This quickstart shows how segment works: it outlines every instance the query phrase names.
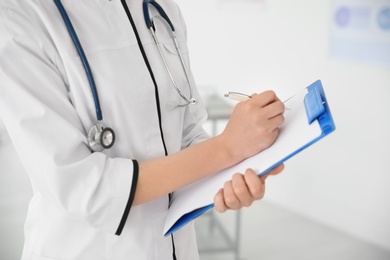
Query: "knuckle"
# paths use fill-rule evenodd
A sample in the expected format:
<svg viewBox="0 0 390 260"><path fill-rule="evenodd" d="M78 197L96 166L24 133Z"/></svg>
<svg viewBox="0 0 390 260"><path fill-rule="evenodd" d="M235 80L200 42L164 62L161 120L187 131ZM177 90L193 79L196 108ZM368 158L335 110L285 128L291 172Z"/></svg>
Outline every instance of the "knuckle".
<svg viewBox="0 0 390 260"><path fill-rule="evenodd" d="M227 197L226 196L225 201L226 205L230 208L236 208L238 206L239 202L237 199L231 196Z"/></svg>
<svg viewBox="0 0 390 260"><path fill-rule="evenodd" d="M241 113L247 116L248 115L252 115L251 110L252 112L255 106L256 105L252 102L240 102L235 106L240 106L239 108Z"/></svg>
<svg viewBox="0 0 390 260"><path fill-rule="evenodd" d="M241 173L235 173L232 178L233 178L233 180L237 179L241 179L242 175Z"/></svg>
<svg viewBox="0 0 390 260"><path fill-rule="evenodd" d="M258 128L257 129L258 133L262 135L263 135L269 132L269 123L265 123L267 124L259 124Z"/></svg>
<svg viewBox="0 0 390 260"><path fill-rule="evenodd" d="M246 195L246 191L245 188L241 187L235 187L234 189L234 193L239 197L241 197L245 195Z"/></svg>
<svg viewBox="0 0 390 260"><path fill-rule="evenodd" d="M260 193L260 195L259 193L257 197L255 197L256 200L260 200L263 199L264 195L264 193Z"/></svg>
<svg viewBox="0 0 390 260"><path fill-rule="evenodd" d="M273 137L273 141L271 142L274 142L280 133L280 128L276 128L273 132L274 133Z"/></svg>
<svg viewBox="0 0 390 260"><path fill-rule="evenodd" d="M215 209L217 212L222 213L226 211L226 209L225 208L220 206L216 206Z"/></svg>
<svg viewBox="0 0 390 260"><path fill-rule="evenodd" d="M285 105L282 101L278 100L277 102L278 108L279 110L284 111L285 109Z"/></svg>
<svg viewBox="0 0 390 260"><path fill-rule="evenodd" d="M258 200L259 199L261 199L264 195L264 190L260 187L255 187L251 189L251 193L254 198Z"/></svg>
<svg viewBox="0 0 390 260"><path fill-rule="evenodd" d="M277 118L277 124L280 125L284 123L285 121L285 117L283 115L279 115Z"/></svg>
<svg viewBox="0 0 390 260"><path fill-rule="evenodd" d="M262 128L260 133L262 136L263 139L264 137L264 142L268 143L271 142L274 137L274 133L275 127L270 125L271 126L269 126Z"/></svg>
<svg viewBox="0 0 390 260"><path fill-rule="evenodd" d="M277 98L276 93L272 90L268 90L266 91L265 92L265 93L268 97L269 99L273 100Z"/></svg>
<svg viewBox="0 0 390 260"><path fill-rule="evenodd" d="M243 206L246 207L250 207L252 205L253 201L247 201L243 203Z"/></svg>
<svg viewBox="0 0 390 260"><path fill-rule="evenodd" d="M247 102L246 105L246 111L248 112L253 110L257 111L258 108L256 103L254 102Z"/></svg>
<svg viewBox="0 0 390 260"><path fill-rule="evenodd" d="M223 188L225 189L223 190L228 190L232 185L232 181L231 180L226 182L225 183Z"/></svg>
<svg viewBox="0 0 390 260"><path fill-rule="evenodd" d="M237 185L238 184L240 184L244 178L244 175L240 173L235 173L232 178L232 182Z"/></svg>
<svg viewBox="0 0 390 260"><path fill-rule="evenodd" d="M263 194L254 200L259 201L263 199L264 198L264 194Z"/></svg>

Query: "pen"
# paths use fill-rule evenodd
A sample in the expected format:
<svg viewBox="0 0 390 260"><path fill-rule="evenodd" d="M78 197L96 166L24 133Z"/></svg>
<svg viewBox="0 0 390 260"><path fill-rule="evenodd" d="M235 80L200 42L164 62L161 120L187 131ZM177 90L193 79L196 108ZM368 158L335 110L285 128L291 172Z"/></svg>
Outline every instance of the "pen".
<svg viewBox="0 0 390 260"><path fill-rule="evenodd" d="M237 92L229 92L226 94L224 94L224 96L230 99L238 101L243 101L247 100L251 98L251 96L249 96L249 95Z"/></svg>
<svg viewBox="0 0 390 260"><path fill-rule="evenodd" d="M238 92L229 92L226 94L224 94L224 96L230 99L238 101L244 101L249 99L252 98L250 95L245 94ZM285 107L285 110L292 110L289 108ZM288 100L287 98L287 100L282 103L284 103Z"/></svg>

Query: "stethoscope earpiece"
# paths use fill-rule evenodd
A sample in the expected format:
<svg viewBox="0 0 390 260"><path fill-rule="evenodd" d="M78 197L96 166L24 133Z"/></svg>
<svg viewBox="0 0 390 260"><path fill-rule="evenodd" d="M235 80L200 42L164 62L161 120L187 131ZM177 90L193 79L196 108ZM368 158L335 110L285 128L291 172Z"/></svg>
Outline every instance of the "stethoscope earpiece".
<svg viewBox="0 0 390 260"><path fill-rule="evenodd" d="M108 149L112 147L115 142L115 135L114 131L110 128L109 127L105 127L102 122L97 122L90 130L88 134L88 143L91 150L95 152L100 152L104 150L104 149Z"/></svg>

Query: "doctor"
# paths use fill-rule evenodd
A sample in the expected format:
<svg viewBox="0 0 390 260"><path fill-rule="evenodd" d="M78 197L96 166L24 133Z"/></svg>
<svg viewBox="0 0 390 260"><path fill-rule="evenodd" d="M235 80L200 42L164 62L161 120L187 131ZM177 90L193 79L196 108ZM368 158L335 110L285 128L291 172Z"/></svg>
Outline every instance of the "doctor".
<svg viewBox="0 0 390 260"><path fill-rule="evenodd" d="M170 259L187 260L198 259L198 255L193 224L187 225L170 237L163 237L162 230L169 202L169 194L184 186L237 163L269 147L277 137L283 120L284 105L271 90L253 95L251 99L237 105L225 130L217 136L210 139L202 128L207 115L191 74L186 39L185 25L178 6L170 0L159 0L157 5L150 3L143 4L141 0L88 0L82 1L64 0L60 1L40 0L1 0L0 9L0 115L22 162L30 178L34 194L29 207L25 228L25 243L22 259L37 260L135 260ZM215 209L222 212L228 209L240 209L263 197L265 177L259 178L251 169L245 173L237 174L215 195ZM82 48L80 52L62 13L61 8L65 11ZM175 46L172 36L172 24L174 29L180 51ZM268 174L276 174L283 170L281 166ZM147 15L154 21L152 27L147 24ZM171 24L163 21L165 12Z"/></svg>

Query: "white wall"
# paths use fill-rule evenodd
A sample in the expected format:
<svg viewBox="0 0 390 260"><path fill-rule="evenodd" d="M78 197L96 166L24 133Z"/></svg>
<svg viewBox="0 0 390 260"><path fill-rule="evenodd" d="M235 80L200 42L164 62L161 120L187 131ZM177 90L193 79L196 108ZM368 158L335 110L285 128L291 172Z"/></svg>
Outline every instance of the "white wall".
<svg viewBox="0 0 390 260"><path fill-rule="evenodd" d="M177 0L187 22L192 69L199 85L213 85L222 94L227 91L239 91L251 93L273 88L283 99L318 79L323 82L336 124L337 130L326 138L286 163L286 170L282 175L269 181L267 198L272 201L313 219L353 235L364 240L390 250L390 139L390 67L338 60L330 57L329 48L330 22L330 2L325 0L320 1L304 0L200 0L196 1Z"/></svg>

